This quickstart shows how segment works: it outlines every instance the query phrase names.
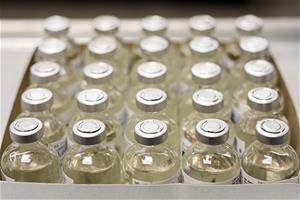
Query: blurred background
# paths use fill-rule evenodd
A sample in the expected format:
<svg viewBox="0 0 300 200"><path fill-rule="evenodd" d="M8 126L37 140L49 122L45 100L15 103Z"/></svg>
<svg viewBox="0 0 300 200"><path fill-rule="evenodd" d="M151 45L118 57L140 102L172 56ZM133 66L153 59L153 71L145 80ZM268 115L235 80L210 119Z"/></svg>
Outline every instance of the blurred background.
<svg viewBox="0 0 300 200"><path fill-rule="evenodd" d="M188 17L193 15L206 13L216 17L235 17L247 13L255 14L262 17L277 16L299 16L300 0L197 0L116 0L53 0L49 1L41 0L2 0L0 7L1 11L0 14L2 18L39 18L55 14L64 15L73 18L91 18L103 14L112 14L120 17L129 18L140 17L152 14L159 14L168 17Z"/></svg>

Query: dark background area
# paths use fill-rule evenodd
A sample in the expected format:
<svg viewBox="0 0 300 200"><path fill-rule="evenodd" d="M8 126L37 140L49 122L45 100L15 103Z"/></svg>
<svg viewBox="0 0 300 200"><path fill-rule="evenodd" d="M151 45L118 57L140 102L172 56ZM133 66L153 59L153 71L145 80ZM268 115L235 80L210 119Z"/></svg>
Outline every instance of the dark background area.
<svg viewBox="0 0 300 200"><path fill-rule="evenodd" d="M0 4L0 12L1 18L39 18L55 14L63 15L74 18L90 18L104 14L112 14L121 17L129 18L136 17L142 17L146 15L159 14L168 17L188 17L197 14L209 14L216 17L236 17L236 16L249 13L264 17L271 16L299 16L300 0L197 0L199 1L191 0L159 0L105 0L78 0L74 1L68 0L51 0L47 1L41 0L2 0Z"/></svg>

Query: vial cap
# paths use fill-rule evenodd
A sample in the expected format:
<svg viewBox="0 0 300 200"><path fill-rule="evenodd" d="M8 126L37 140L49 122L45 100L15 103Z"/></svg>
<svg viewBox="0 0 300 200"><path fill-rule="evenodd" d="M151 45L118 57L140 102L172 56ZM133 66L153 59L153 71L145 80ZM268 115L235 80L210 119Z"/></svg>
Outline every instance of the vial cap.
<svg viewBox="0 0 300 200"><path fill-rule="evenodd" d="M45 19L44 24L44 30L49 33L55 35L53 34L57 35L62 34L68 32L69 29L71 25L71 22L69 18L63 16L57 15L53 15L55 16L51 16Z"/></svg>
<svg viewBox="0 0 300 200"><path fill-rule="evenodd" d="M87 112L100 112L106 109L108 105L108 97L107 93L101 90L97 89L85 89L77 94L77 103L80 110Z"/></svg>
<svg viewBox="0 0 300 200"><path fill-rule="evenodd" d="M273 80L275 71L273 64L265 60L252 60L248 62L247 62L244 67L244 71L246 75L246 78L252 82L259 83L266 83Z"/></svg>
<svg viewBox="0 0 300 200"><path fill-rule="evenodd" d="M278 145L287 142L288 138L289 130L289 126L283 121L282 120L269 118L270 119L264 119L260 121L257 122L256 127L256 139L262 143L270 145Z"/></svg>
<svg viewBox="0 0 300 200"><path fill-rule="evenodd" d="M192 66L191 70L192 74L192 78L195 83L202 85L208 85L213 84L220 80L221 78L221 67L218 65L214 63L210 62L200 62L202 63L197 63Z"/></svg>
<svg viewBox="0 0 300 200"><path fill-rule="evenodd" d="M155 88L145 88L147 89L143 89L137 92L136 97L136 104L139 109L145 112L156 112L161 110L165 108L166 107L167 99L167 94L162 90Z"/></svg>
<svg viewBox="0 0 300 200"><path fill-rule="evenodd" d="M107 36L101 36L89 43L88 48L89 52L96 57L110 57L114 55L116 53L118 46L116 41L115 38Z"/></svg>
<svg viewBox="0 0 300 200"><path fill-rule="evenodd" d="M208 54L213 53L217 51L219 47L219 42L216 40L210 37L204 36L197 36L189 42L189 46L193 53L200 54Z"/></svg>
<svg viewBox="0 0 300 200"><path fill-rule="evenodd" d="M38 51L41 55L46 56L60 56L64 54L66 52L67 48L67 43L62 40L55 38L48 38L44 40L43 40L38 47Z"/></svg>
<svg viewBox="0 0 300 200"><path fill-rule="evenodd" d="M168 135L167 132L168 129L166 123L160 120L154 119L148 119L146 120L140 121L135 127L135 138L138 143L145 145L158 145L162 143L166 140Z"/></svg>
<svg viewBox="0 0 300 200"><path fill-rule="evenodd" d="M275 90L271 88L263 87L256 87L258 88L251 89L248 93L248 104L250 108L256 110L266 112L271 111L279 107L280 106L279 93Z"/></svg>
<svg viewBox="0 0 300 200"><path fill-rule="evenodd" d="M246 37L242 37L239 44L242 51L247 52L245 53L256 54L262 53L267 51L269 47L269 43L268 40L262 37L252 36L248 36Z"/></svg>
<svg viewBox="0 0 300 200"><path fill-rule="evenodd" d="M21 98L23 108L24 108L30 112L38 112L42 111L49 110L53 103L53 95L51 91L47 89L43 88L34 88L26 90L22 95Z"/></svg>
<svg viewBox="0 0 300 200"><path fill-rule="evenodd" d="M191 17L188 22L190 28L193 32L203 34L208 34L212 33L215 29L216 25L216 21L215 18L214 18L209 15L198 15Z"/></svg>
<svg viewBox="0 0 300 200"><path fill-rule="evenodd" d="M217 145L222 144L226 142L229 136L229 127L227 123L222 120L218 119L206 119L199 121L196 126L196 133L197 139L201 142L205 144L212 145Z"/></svg>
<svg viewBox="0 0 300 200"><path fill-rule="evenodd" d="M30 69L30 75L31 81L35 82L36 83L47 83L57 81L60 76L60 65L54 62L45 61L41 61L32 65Z"/></svg>
<svg viewBox="0 0 300 200"><path fill-rule="evenodd" d="M113 68L110 64L103 62L99 62L95 63L92 63L85 66L83 70L84 77L87 82L91 84L103 84L110 80L112 77L113 72Z"/></svg>
<svg viewBox="0 0 300 200"><path fill-rule="evenodd" d="M263 20L260 18L254 15L243 15L245 16L238 17L236 21L236 26L237 30L248 33L258 33L262 30L263 26Z"/></svg>
<svg viewBox="0 0 300 200"><path fill-rule="evenodd" d="M139 45L140 45L140 48L144 54L149 55L159 55L163 54L167 52L169 46L169 42L165 39L159 36L149 36L141 41Z"/></svg>
<svg viewBox="0 0 300 200"><path fill-rule="evenodd" d="M106 128L105 124L101 121L93 119L86 119L84 120L78 121L73 127L73 140L79 144L86 145L91 145L98 144L106 139Z"/></svg>
<svg viewBox="0 0 300 200"><path fill-rule="evenodd" d="M154 16L148 16L143 18L141 22L141 25L144 32L154 34L160 34L166 31L167 29L167 19L161 16L157 15L152 15Z"/></svg>
<svg viewBox="0 0 300 200"><path fill-rule="evenodd" d="M120 25L120 21L119 18L116 17L111 15L102 15L104 16L99 16L95 18L93 22L94 26L94 29L99 33L107 33L116 32L118 29Z"/></svg>
<svg viewBox="0 0 300 200"><path fill-rule="evenodd" d="M148 83L159 83L165 80L166 75L167 71L167 67L163 64L159 62L151 61L149 62L145 62L138 66L137 71L138 77L141 82Z"/></svg>
<svg viewBox="0 0 300 200"><path fill-rule="evenodd" d="M10 137L12 140L13 141L19 143L32 143L37 141L40 140L43 135L43 124L39 119L33 118L21 118L17 119L11 123L9 128L10 132Z"/></svg>
<svg viewBox="0 0 300 200"><path fill-rule="evenodd" d="M202 113L212 113L217 112L221 109L223 108L224 102L223 98L223 94L218 91L211 89L200 89L194 93L192 98L193 104L194 109Z"/></svg>

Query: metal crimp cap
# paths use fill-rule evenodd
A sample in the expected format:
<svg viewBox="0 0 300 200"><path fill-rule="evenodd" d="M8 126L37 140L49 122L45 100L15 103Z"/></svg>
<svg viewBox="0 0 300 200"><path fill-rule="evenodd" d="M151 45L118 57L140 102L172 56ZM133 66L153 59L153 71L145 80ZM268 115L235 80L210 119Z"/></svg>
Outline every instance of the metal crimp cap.
<svg viewBox="0 0 300 200"><path fill-rule="evenodd" d="M169 47L169 42L165 39L163 37L157 36L149 36L141 41L139 45L141 50L144 54L152 56L155 55L160 55L166 53Z"/></svg>
<svg viewBox="0 0 300 200"><path fill-rule="evenodd" d="M242 37L239 44L241 50L247 53L253 54L257 54L262 53L267 51L269 47L269 43L268 40L262 37L254 36L245 36L247 37Z"/></svg>
<svg viewBox="0 0 300 200"><path fill-rule="evenodd" d="M66 52L67 48L67 43L62 40L55 38L47 38L40 43L38 47L38 51L41 55L46 56L58 56L62 55Z"/></svg>
<svg viewBox="0 0 300 200"><path fill-rule="evenodd" d="M57 35L67 33L71 25L71 22L69 18L63 16L57 15L53 15L55 16L51 16L45 19L44 24L44 30L49 33Z"/></svg>
<svg viewBox="0 0 300 200"><path fill-rule="evenodd" d="M28 110L30 112L38 112L43 111L51 109L50 108L53 104L53 95L51 91L47 89L43 88L31 88L33 89L29 89L24 92L23 93L21 97L22 101L22 105L24 109Z"/></svg>
<svg viewBox="0 0 300 200"><path fill-rule="evenodd" d="M168 129L166 123L160 120L154 119L149 119L141 121L135 126L135 138L138 143L145 145L158 145L162 143L166 140L168 136L168 132L167 131Z"/></svg>
<svg viewBox="0 0 300 200"><path fill-rule="evenodd" d="M85 89L77 94L77 103L80 110L87 112L100 112L104 110L108 107L108 97L107 93L101 90L97 89Z"/></svg>
<svg viewBox="0 0 300 200"><path fill-rule="evenodd" d="M106 128L105 124L101 121L93 119L87 119L79 121L73 126L73 140L79 144L86 145L92 145L97 144L105 140L106 136Z"/></svg>
<svg viewBox="0 0 300 200"><path fill-rule="evenodd" d="M223 108L224 104L223 94L218 91L211 89L201 89L199 90L194 92L192 99L194 109L202 113L212 113L217 112L221 109Z"/></svg>
<svg viewBox="0 0 300 200"><path fill-rule="evenodd" d="M229 136L229 127L227 123L222 120L218 119L205 119L200 121L199 121L196 126L196 136L199 141L205 144L212 145L217 145L222 144L226 142Z"/></svg>
<svg viewBox="0 0 300 200"><path fill-rule="evenodd" d="M30 78L32 82L39 83L47 83L57 81L60 76L60 65L54 62L45 61L41 61L32 65L30 69Z"/></svg>
<svg viewBox="0 0 300 200"><path fill-rule="evenodd" d="M248 100L247 100L249 107L255 110L256 110L264 112L272 111L273 110L279 108L280 104L280 100L279 93L275 90L271 88L263 87L256 87L258 88L251 89L248 93Z"/></svg>
<svg viewBox="0 0 300 200"><path fill-rule="evenodd" d="M248 62L247 62L244 67L244 71L246 75L246 78L252 82L259 83L265 83L273 80L274 78L275 69L273 65L269 62L265 60L252 60Z"/></svg>
<svg viewBox="0 0 300 200"><path fill-rule="evenodd" d="M156 112L161 110L165 108L167 103L167 94L162 90L155 88L148 88L140 90L136 94L136 106L141 110L145 112Z"/></svg>
<svg viewBox="0 0 300 200"><path fill-rule="evenodd" d="M102 58L105 57L109 57L113 56L116 52L118 47L118 45L115 39L115 38L108 36L101 36L89 43L88 48L89 51L93 56Z"/></svg>
<svg viewBox="0 0 300 200"><path fill-rule="evenodd" d="M119 18L116 17L111 15L102 15L104 16L99 16L94 19L93 22L94 28L96 32L101 33L109 33L116 32L118 29L120 25L120 21Z"/></svg>
<svg viewBox="0 0 300 200"><path fill-rule="evenodd" d="M189 46L193 53L198 54L209 54L213 53L217 51L219 47L219 42L216 40L210 37L204 36L197 36L189 42Z"/></svg>
<svg viewBox="0 0 300 200"><path fill-rule="evenodd" d="M19 143L32 143L37 141L40 140L43 135L43 124L39 119L33 118L21 118L17 119L11 123L9 129L10 133L10 137L12 140L13 141Z"/></svg>
<svg viewBox="0 0 300 200"><path fill-rule="evenodd" d="M260 18L254 15L243 15L245 16L238 17L236 21L236 26L237 30L244 32L246 32L252 34L258 33L262 30L263 26L263 20Z"/></svg>
<svg viewBox="0 0 300 200"><path fill-rule="evenodd" d="M167 67L163 64L159 62L151 61L149 62L145 62L138 66L137 71L138 77L141 82L148 83L160 83L165 80L167 71Z"/></svg>
<svg viewBox="0 0 300 200"><path fill-rule="evenodd" d="M198 15L191 17L188 22L189 26L192 31L193 32L202 34L210 34L214 31L216 26L216 22L215 18L214 18L209 15Z"/></svg>
<svg viewBox="0 0 300 200"><path fill-rule="evenodd" d="M192 78L195 83L202 85L208 85L213 84L220 80L221 78L221 67L218 65L214 63L210 62L200 62L202 63L197 63L192 66L191 70L192 74Z"/></svg>
<svg viewBox="0 0 300 200"><path fill-rule="evenodd" d="M110 64L103 62L99 62L95 63L92 63L85 66L83 70L84 77L87 82L91 84L103 84L110 80L111 80L113 73L113 68Z"/></svg>
<svg viewBox="0 0 300 200"><path fill-rule="evenodd" d="M270 145L277 145L282 144L287 142L288 138L289 130L289 126L283 121L282 120L269 118L270 119L264 119L260 121L257 122L256 127L256 139L262 143Z"/></svg>
<svg viewBox="0 0 300 200"><path fill-rule="evenodd" d="M161 16L157 15L152 15L154 16L149 16L145 17L141 20L141 24L143 31L148 33L155 34L160 34L166 31L167 29L167 19Z"/></svg>

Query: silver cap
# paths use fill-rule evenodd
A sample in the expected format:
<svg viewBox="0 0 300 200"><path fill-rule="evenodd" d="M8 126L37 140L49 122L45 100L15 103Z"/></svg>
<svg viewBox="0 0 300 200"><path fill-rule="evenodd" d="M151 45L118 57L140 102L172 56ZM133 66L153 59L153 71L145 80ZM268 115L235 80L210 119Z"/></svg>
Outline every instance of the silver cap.
<svg viewBox="0 0 300 200"><path fill-rule="evenodd" d="M79 121L73 126L73 140L79 144L86 145L92 145L97 144L105 140L106 136L106 127L104 123L98 120L92 119L87 119Z"/></svg>
<svg viewBox="0 0 300 200"><path fill-rule="evenodd" d="M101 34L104 34L113 33L117 32L120 25L120 21L119 18L116 17L111 15L102 15L104 16L99 16L94 19L93 22L94 27L95 31Z"/></svg>
<svg viewBox="0 0 300 200"><path fill-rule="evenodd" d="M289 126L283 121L278 119L274 119L270 118L272 119L264 119L260 121L257 122L256 127L256 139L262 143L270 145L277 145L282 144L287 142L288 138L289 130Z"/></svg>
<svg viewBox="0 0 300 200"><path fill-rule="evenodd" d="M214 63L210 62L200 62L202 63L197 63L192 66L191 70L192 74L192 78L195 83L202 85L208 85L213 84L220 80L221 78L221 67L218 65Z"/></svg>
<svg viewBox="0 0 300 200"><path fill-rule="evenodd" d="M161 16L157 15L152 15L154 16L149 16L145 17L141 20L141 24L143 31L147 33L148 34L152 34L159 35L165 33L167 29L167 19Z"/></svg>
<svg viewBox="0 0 300 200"><path fill-rule="evenodd" d="M52 35L57 35L66 34L68 31L71 25L71 21L67 17L56 15L52 16L51 16L45 19L44 24L44 30L48 33Z"/></svg>
<svg viewBox="0 0 300 200"><path fill-rule="evenodd" d="M251 89L248 93L248 103L249 107L255 110L266 112L271 111L277 108L279 108L280 104L280 102L279 93L275 90L271 88L263 87L256 87L258 88Z"/></svg>
<svg viewBox="0 0 300 200"><path fill-rule="evenodd" d="M55 38L47 38L40 43L38 47L38 52L43 56L52 56L54 57L63 55L66 52L67 48L67 43L62 40Z"/></svg>
<svg viewBox="0 0 300 200"><path fill-rule="evenodd" d="M141 41L139 45L142 52L146 55L154 56L157 55L162 55L162 54L166 53L169 47L169 42L165 39L159 36L149 36Z"/></svg>
<svg viewBox="0 0 300 200"><path fill-rule="evenodd" d="M22 105L24 109L28 110L30 112L38 112L42 111L49 110L53 103L53 95L51 91L47 89L43 88L31 88L33 89L29 89L24 92L23 93L21 97L22 101Z"/></svg>
<svg viewBox="0 0 300 200"><path fill-rule="evenodd" d="M252 55L253 54L259 54L267 52L269 47L269 43L268 40L262 37L253 36L250 36L246 37L242 37L239 44L241 50L244 52Z"/></svg>
<svg viewBox="0 0 300 200"><path fill-rule="evenodd" d="M200 121L199 121L196 126L196 136L199 141L205 144L212 145L217 145L222 144L226 142L229 136L229 127L227 123L222 120L216 119L205 119Z"/></svg>
<svg viewBox="0 0 300 200"><path fill-rule="evenodd" d="M205 54L205 55L209 54L213 54L218 50L219 46L219 42L216 40L210 37L204 36L197 36L189 42L189 46L193 53L198 54Z"/></svg>
<svg viewBox="0 0 300 200"><path fill-rule="evenodd" d="M238 17L236 21L236 29L239 31L248 35L254 34L258 34L262 30L263 26L263 20L260 18L254 15L243 15L245 16Z"/></svg>
<svg viewBox="0 0 300 200"><path fill-rule="evenodd" d="M165 80L167 71L167 67L163 64L159 62L151 61L149 62L145 62L139 65L137 69L137 71L138 77L141 82L148 83L159 83Z"/></svg>
<svg viewBox="0 0 300 200"><path fill-rule="evenodd" d="M246 78L252 82L259 83L265 83L273 80L275 71L273 64L265 60L252 60L248 62L247 62L244 67L244 71L246 75Z"/></svg>
<svg viewBox="0 0 300 200"><path fill-rule="evenodd" d="M39 119L33 118L21 118L17 119L11 123L9 129L10 133L10 137L12 140L13 141L19 143L32 143L37 141L40 140L43 135L43 124Z"/></svg>
<svg viewBox="0 0 300 200"><path fill-rule="evenodd" d="M36 83L47 83L57 81L60 76L60 65L54 62L44 61L40 61L42 62L38 62L32 65L30 69L30 80Z"/></svg>
<svg viewBox="0 0 300 200"><path fill-rule="evenodd" d="M101 36L89 43L88 48L89 51L93 56L102 58L106 57L110 57L114 55L116 53L118 46L116 41L115 38L107 36Z"/></svg>
<svg viewBox="0 0 300 200"><path fill-rule="evenodd" d="M84 77L87 82L91 84L103 84L110 80L111 80L113 73L113 68L110 64L103 62L100 62L96 63L92 63L85 66L83 70Z"/></svg>
<svg viewBox="0 0 300 200"><path fill-rule="evenodd" d="M155 119L148 119L146 120L140 121L135 127L135 138L138 143L145 145L158 145L162 143L167 139L168 135L167 129L168 130L167 126L163 121Z"/></svg>
<svg viewBox="0 0 300 200"><path fill-rule="evenodd" d="M108 97L107 93L101 90L97 89L85 89L77 94L77 103L80 110L87 112L100 112L104 110L108 107Z"/></svg>
<svg viewBox="0 0 300 200"><path fill-rule="evenodd" d="M156 112L161 110L165 108L167 103L167 94L162 90L155 88L145 88L147 89L143 89L137 92L136 97L136 106L141 110L145 112Z"/></svg>
<svg viewBox="0 0 300 200"><path fill-rule="evenodd" d="M212 34L215 29L216 25L216 21L215 18L214 18L209 15L198 15L191 17L188 22L189 26L189 27L193 33L204 35L208 35Z"/></svg>
<svg viewBox="0 0 300 200"><path fill-rule="evenodd" d="M212 113L217 112L221 109L223 108L224 102L223 98L223 94L215 90L211 89L201 89L195 92L194 93L192 99L194 109L202 113Z"/></svg>

